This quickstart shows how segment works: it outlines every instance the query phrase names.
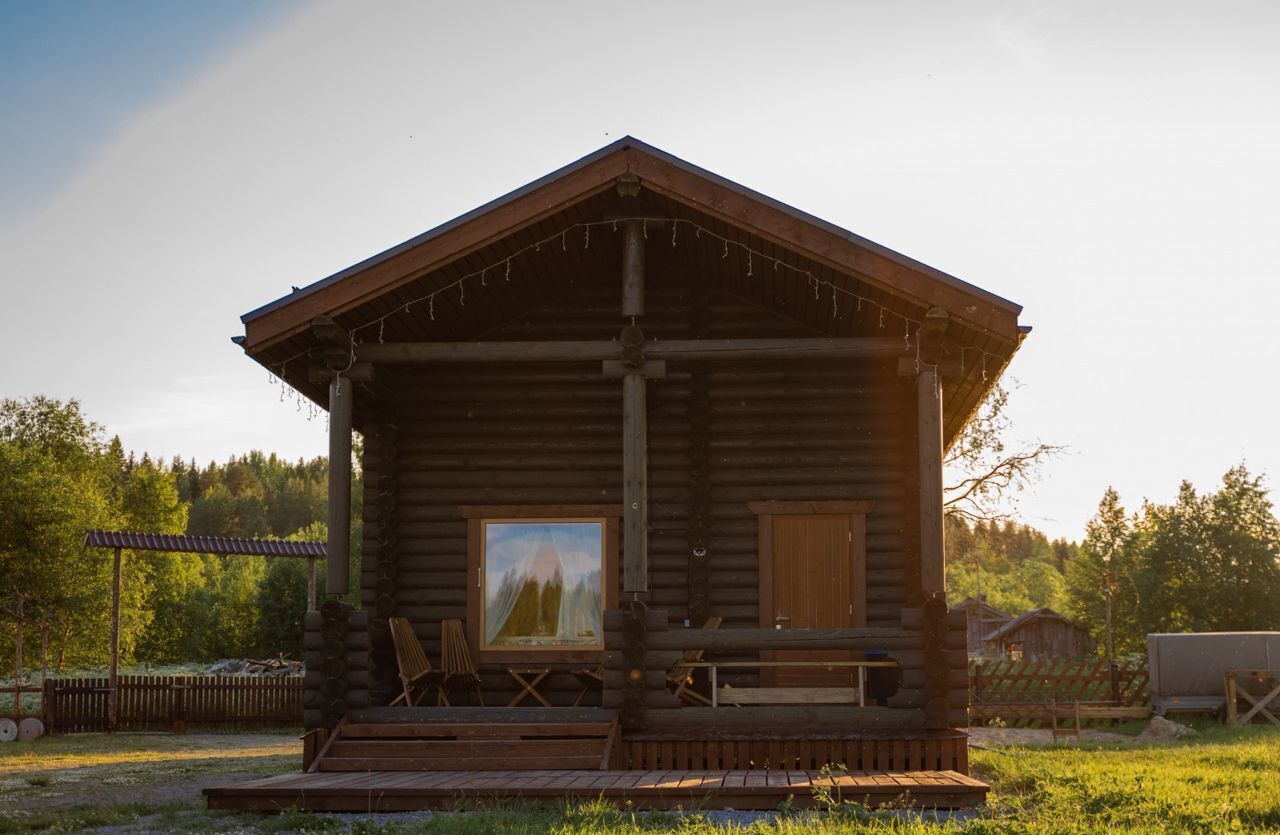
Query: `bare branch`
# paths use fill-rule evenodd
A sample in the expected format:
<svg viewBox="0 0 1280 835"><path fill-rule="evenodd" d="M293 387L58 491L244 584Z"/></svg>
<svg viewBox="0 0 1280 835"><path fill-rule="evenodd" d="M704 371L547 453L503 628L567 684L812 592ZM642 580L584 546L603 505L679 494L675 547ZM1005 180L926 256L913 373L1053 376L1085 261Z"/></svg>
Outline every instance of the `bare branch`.
<svg viewBox="0 0 1280 835"><path fill-rule="evenodd" d="M998 385L948 452L943 464L957 479L944 488L944 509L947 514L973 523L1011 520L1015 515L1011 506L1016 505L1017 493L1038 479L1040 469L1047 460L1065 451L1063 446L1038 442L1007 454L1005 444L1005 436L1011 424L1005 413L1008 395L1005 389Z"/></svg>

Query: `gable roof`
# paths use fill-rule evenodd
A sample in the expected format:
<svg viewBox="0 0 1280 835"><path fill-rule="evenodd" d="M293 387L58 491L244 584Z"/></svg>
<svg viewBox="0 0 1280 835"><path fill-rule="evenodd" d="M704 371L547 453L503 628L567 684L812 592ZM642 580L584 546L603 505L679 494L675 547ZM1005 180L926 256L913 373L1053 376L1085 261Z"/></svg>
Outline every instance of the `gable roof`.
<svg viewBox="0 0 1280 835"><path fill-rule="evenodd" d="M983 616L982 620L1012 620L1013 616L995 608L983 599L972 597L968 597L954 608L967 610L971 608L975 608L980 609Z"/></svg>
<svg viewBox="0 0 1280 835"><path fill-rule="evenodd" d="M1004 624L990 633L982 639L984 642L1000 640L1033 621L1039 619L1056 619L1080 631L1088 632L1087 628L1071 620L1049 608L1037 608L1024 613Z"/></svg>
<svg viewBox="0 0 1280 835"><path fill-rule="evenodd" d="M1027 329L1018 327L1019 305L627 136L560 169L405 242L245 314L242 347L252 357L318 403L324 400L322 389L308 380L304 362L294 362L322 347L309 329L312 318L326 314L351 331L413 305L416 321L387 321L387 341L455 341L473 339L573 291L563 277L568 274L601 274L616 269L616 257L598 245L586 250L563 247L565 232L603 221L617 203L616 183L623 174L638 178L646 208L757 253L789 269L744 285L739 252L724 257L654 252L649 257L676 259L687 273L713 275L755 303L803 321L816 331L838 335L886 335L884 312L896 326L920 321L927 310L939 306L951 316L947 339L961 347L961 377L945 381L945 439L956 437L1012 357ZM483 286L485 273L555 237L563 246L540 247L541 264L528 264L526 287L514 280L487 299L469 295L433 297L474 275ZM880 323L837 321L809 295L804 276L816 276L881 310ZM428 324L418 303L429 295L434 302Z"/></svg>
<svg viewBox="0 0 1280 835"><path fill-rule="evenodd" d="M251 353L307 326L314 315L335 315L365 299L406 282L412 275L472 251L499 236L514 232L567 206L612 187L619 175L638 175L643 187L704 211L746 231L754 231L776 243L841 268L856 271L887 290L913 298L926 307L941 306L956 319L1014 343L1020 338L1017 319L1021 306L774 199L754 191L628 136L545 176L409 240L243 315L246 350Z"/></svg>

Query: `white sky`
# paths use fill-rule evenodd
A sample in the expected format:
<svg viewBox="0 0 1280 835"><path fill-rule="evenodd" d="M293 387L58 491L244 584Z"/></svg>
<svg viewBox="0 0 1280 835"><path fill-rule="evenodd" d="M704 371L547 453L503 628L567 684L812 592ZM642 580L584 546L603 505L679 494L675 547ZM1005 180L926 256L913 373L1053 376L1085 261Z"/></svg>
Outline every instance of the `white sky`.
<svg viewBox="0 0 1280 835"><path fill-rule="evenodd" d="M259 447L293 457L324 452L324 420L307 422L227 339L242 332L239 315L487 201L628 133L695 163L1021 303L1034 331L1013 366L1015 434L1070 446L1021 505L1028 523L1077 539L1107 485L1115 485L1128 505L1170 498L1183 477L1209 489L1233 463L1280 474L1274 317L1280 301L1280 3L1094 2L738 3L314 3L241 30L161 93L120 108L116 129L91 136L93 153L58 173L56 189L0 207L0 396L75 397L131 449L209 460ZM80 94L69 84L47 92L49 108ZM20 133L22 113L0 113Z"/></svg>

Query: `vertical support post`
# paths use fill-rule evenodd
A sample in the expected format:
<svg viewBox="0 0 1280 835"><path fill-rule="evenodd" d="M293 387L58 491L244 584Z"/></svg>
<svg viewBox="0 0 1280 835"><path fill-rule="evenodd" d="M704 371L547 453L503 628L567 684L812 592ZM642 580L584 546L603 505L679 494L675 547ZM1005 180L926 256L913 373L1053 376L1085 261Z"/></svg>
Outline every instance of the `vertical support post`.
<svg viewBox="0 0 1280 835"><path fill-rule="evenodd" d="M644 315L644 298L645 294L644 277L645 254L642 222L637 220L628 220L624 224L623 278L622 314L624 318L638 317Z"/></svg>
<svg viewBox="0 0 1280 835"><path fill-rule="evenodd" d="M329 471L328 496L327 595L345 595L349 589L349 550L351 523L350 511L351 497L351 446L353 389L351 379L337 374L330 383L329 402Z"/></svg>
<svg viewBox="0 0 1280 835"><path fill-rule="evenodd" d="M940 379L935 368L924 368L917 377L918 430L920 583L923 592L944 592L945 586L943 505L942 440L942 399Z"/></svg>
<svg viewBox="0 0 1280 835"><path fill-rule="evenodd" d="M20 592L16 597L15 619L16 623L15 648L14 708L14 721L20 721L22 717L23 667L23 652L24 608L25 598Z"/></svg>
<svg viewBox="0 0 1280 835"><path fill-rule="evenodd" d="M112 597L111 634L108 705L108 724L111 731L116 729L118 720L119 688L118 673L120 633L120 611L122 560L121 548L117 546L114 550Z"/></svg>
<svg viewBox="0 0 1280 835"><path fill-rule="evenodd" d="M48 620L42 618L40 625L41 633L41 715L43 716L45 712L45 703L47 699L48 667L48 641L50 626Z"/></svg>
<svg viewBox="0 0 1280 835"><path fill-rule="evenodd" d="M1229 669L1224 673L1226 705L1226 725L1233 728L1237 723L1237 699L1238 677L1237 671L1234 667Z"/></svg>
<svg viewBox="0 0 1280 835"><path fill-rule="evenodd" d="M623 431L623 491L624 513L623 548L623 592L648 592L648 557L647 544L648 522L647 467L647 415L646 378L639 369L623 374Z"/></svg>
<svg viewBox="0 0 1280 835"><path fill-rule="evenodd" d="M307 566L307 612L317 612L317 578L316 574L317 568L316 564L317 557L308 557Z"/></svg>

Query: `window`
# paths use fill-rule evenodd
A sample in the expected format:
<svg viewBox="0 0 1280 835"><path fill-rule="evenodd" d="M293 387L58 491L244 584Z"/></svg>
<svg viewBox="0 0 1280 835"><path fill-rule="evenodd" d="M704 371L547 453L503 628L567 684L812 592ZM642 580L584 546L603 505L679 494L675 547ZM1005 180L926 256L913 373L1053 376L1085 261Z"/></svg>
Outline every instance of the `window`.
<svg viewBox="0 0 1280 835"><path fill-rule="evenodd" d="M597 658L603 651L603 610L617 604L617 521L621 509L576 506L572 507L463 508L470 521L467 633L481 661L570 661Z"/></svg>

